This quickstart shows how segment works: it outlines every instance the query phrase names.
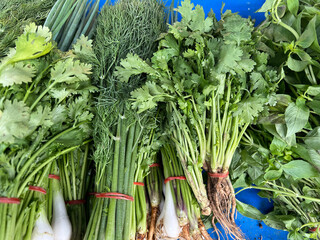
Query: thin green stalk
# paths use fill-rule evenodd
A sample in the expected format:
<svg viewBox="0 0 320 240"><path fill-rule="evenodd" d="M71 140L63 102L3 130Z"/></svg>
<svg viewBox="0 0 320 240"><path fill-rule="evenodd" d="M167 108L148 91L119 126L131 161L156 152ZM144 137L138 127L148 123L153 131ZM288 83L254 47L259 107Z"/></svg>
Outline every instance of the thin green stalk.
<svg viewBox="0 0 320 240"><path fill-rule="evenodd" d="M122 121L120 117L119 118L117 128L117 132L115 141L116 141L115 145L113 163L112 177L111 192L117 192L118 188L118 169L119 165L120 149L120 142L124 139L120 139L121 129L123 121ZM115 199L110 199L108 210L107 224L106 231L106 240L114 240L115 238L116 218L115 213L116 215L116 210L117 200Z"/></svg>
<svg viewBox="0 0 320 240"><path fill-rule="evenodd" d="M127 123L128 119L126 117L128 116L122 115L124 116L120 116L122 123L121 122L120 139L120 146L118 173L118 187L117 191L120 193L124 193L124 177L126 169L125 168L126 151L127 143L127 132L128 134L127 127ZM116 231L116 239L118 240L122 240L123 238L123 230L125 223L125 217L124 211L127 200L118 200L116 211L116 220L117 224L115 225Z"/></svg>
<svg viewBox="0 0 320 240"><path fill-rule="evenodd" d="M274 192L280 194L282 194L284 196L295 197L304 199L320 203L320 199L306 196L301 195L297 194L289 193L284 191L272 189L271 188L255 186L249 186L247 187L242 189L237 192L236 195L245 190L250 189L256 189L268 191Z"/></svg>

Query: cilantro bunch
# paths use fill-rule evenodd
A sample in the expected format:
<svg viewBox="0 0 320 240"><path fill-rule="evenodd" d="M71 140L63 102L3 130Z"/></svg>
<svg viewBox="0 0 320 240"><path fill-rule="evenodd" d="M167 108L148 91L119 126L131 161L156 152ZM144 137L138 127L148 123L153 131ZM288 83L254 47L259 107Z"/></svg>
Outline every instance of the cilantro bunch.
<svg viewBox="0 0 320 240"><path fill-rule="evenodd" d="M26 26L23 34L15 42L16 47L11 49L8 55L1 60L0 69L0 130L1 134L0 143L0 196L7 198L19 198L21 203L17 205L13 204L0 204L1 220L0 239L16 239L31 233L33 227L32 223L26 227L20 224L31 215L35 218L41 209L31 207L33 200L29 194L28 185L44 186L52 162L61 156L87 143L92 131L90 122L93 118L92 109L91 94L96 88L91 85L89 77L91 73L91 65L81 62L78 56L84 51L91 51L91 43L84 38L75 45L72 51L65 53L60 52L55 46L48 28L33 24ZM42 177L36 177L43 171Z"/></svg>
<svg viewBox="0 0 320 240"><path fill-rule="evenodd" d="M209 214L212 210L214 216L225 228L227 232L238 238L242 237L234 221L235 199L229 178L208 177L208 190L206 192L201 172L203 167L210 173L227 174L235 151L239 144L241 138L249 125L255 122L258 116L265 113L269 106L276 103L275 95L280 77L275 68L269 65L269 55L257 49L257 41L253 35L253 24L249 19L245 19L229 11L222 14L221 20L217 21L212 12L206 19L203 9L199 6L195 6L188 1L184 1L178 9L182 17L181 21L169 26L169 31L161 37L158 48L149 62L144 61L136 55L130 54L121 63L116 74L119 80L127 83L134 75L145 74L149 77L145 85L132 92L133 107L140 112L148 111L163 105L164 113L167 117L167 133L175 144L179 158L190 186L201 207L203 214Z"/></svg>

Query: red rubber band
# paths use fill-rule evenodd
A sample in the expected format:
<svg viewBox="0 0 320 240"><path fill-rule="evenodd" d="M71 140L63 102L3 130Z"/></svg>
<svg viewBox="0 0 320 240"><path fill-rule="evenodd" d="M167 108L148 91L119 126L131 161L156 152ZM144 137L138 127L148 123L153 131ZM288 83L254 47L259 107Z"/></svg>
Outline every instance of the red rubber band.
<svg viewBox="0 0 320 240"><path fill-rule="evenodd" d="M310 232L314 232L318 230L317 229L315 226L314 228L310 228L309 230ZM320 231L320 226L319 229Z"/></svg>
<svg viewBox="0 0 320 240"><path fill-rule="evenodd" d="M175 180L186 180L186 177L184 176L179 176L175 177L169 177L164 180L164 182L165 184L170 181Z"/></svg>
<svg viewBox="0 0 320 240"><path fill-rule="evenodd" d="M49 174L48 178L53 179L60 180L60 176L52 174Z"/></svg>
<svg viewBox="0 0 320 240"><path fill-rule="evenodd" d="M120 199L125 200L134 201L134 198L131 196L119 193L109 192L107 193L97 193L94 195L98 198L107 198Z"/></svg>
<svg viewBox="0 0 320 240"><path fill-rule="evenodd" d="M158 163L154 163L149 166L150 168L153 167L158 167L162 166Z"/></svg>
<svg viewBox="0 0 320 240"><path fill-rule="evenodd" d="M83 204L87 201L85 200L69 200L71 201L66 201L66 204L71 205L78 205Z"/></svg>
<svg viewBox="0 0 320 240"><path fill-rule="evenodd" d="M47 193L45 189L40 187L34 186L29 186L29 190L34 191L41 192L39 193L46 194Z"/></svg>
<svg viewBox="0 0 320 240"><path fill-rule="evenodd" d="M95 195L99 193L96 192L91 192L87 194L91 195Z"/></svg>
<svg viewBox="0 0 320 240"><path fill-rule="evenodd" d="M134 185L140 186L144 186L144 183L142 182L134 182Z"/></svg>
<svg viewBox="0 0 320 240"><path fill-rule="evenodd" d="M20 199L18 198L12 198L0 197L0 203L11 204L20 204Z"/></svg>
<svg viewBox="0 0 320 240"><path fill-rule="evenodd" d="M224 173L212 173L208 172L208 175L213 178L224 178L228 177L229 173L228 171Z"/></svg>

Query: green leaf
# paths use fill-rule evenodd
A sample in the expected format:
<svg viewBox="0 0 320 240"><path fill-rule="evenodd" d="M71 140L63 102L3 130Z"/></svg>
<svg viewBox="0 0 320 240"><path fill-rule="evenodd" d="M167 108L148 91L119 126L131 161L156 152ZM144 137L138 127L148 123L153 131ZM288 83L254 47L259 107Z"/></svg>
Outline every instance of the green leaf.
<svg viewBox="0 0 320 240"><path fill-rule="evenodd" d="M134 104L133 102L133 107L137 109L139 109L138 113L145 111L149 109L152 109L156 107L158 102L164 101L168 96L161 87L160 87L153 82L148 81L143 87L135 90L131 93L132 96L135 100Z"/></svg>
<svg viewBox="0 0 320 240"><path fill-rule="evenodd" d="M286 230L285 225L285 224L281 218L281 215L277 215L272 212L268 214L267 214L265 219L263 220L266 225L273 228L282 230ZM283 217L288 217L286 216L285 216Z"/></svg>
<svg viewBox="0 0 320 240"><path fill-rule="evenodd" d="M316 127L305 136L307 137L304 137L304 141L306 145L307 145L311 148L312 148L316 150L320 150L320 127Z"/></svg>
<svg viewBox="0 0 320 240"><path fill-rule="evenodd" d="M21 101L14 100L13 102L6 100L3 105L4 107L2 112L0 109L0 143L14 143L16 138L21 139L28 135L30 127L29 123L30 115L29 108Z"/></svg>
<svg viewBox="0 0 320 240"><path fill-rule="evenodd" d="M308 178L316 177L320 177L320 173L317 171L315 167L314 167L309 163L305 161L301 160L294 160L282 166L283 171L287 174L291 176L295 179Z"/></svg>
<svg viewBox="0 0 320 240"><path fill-rule="evenodd" d="M301 233L300 234L298 229L294 231L290 231L288 235L288 239L293 240L305 240L305 239Z"/></svg>
<svg viewBox="0 0 320 240"><path fill-rule="evenodd" d="M306 92L308 94L312 96L315 96L320 95L320 87L319 85L317 86L309 86Z"/></svg>
<svg viewBox="0 0 320 240"><path fill-rule="evenodd" d="M246 175L244 174L243 174L233 183L233 187L235 188L244 187L248 186L248 185L245 180Z"/></svg>
<svg viewBox="0 0 320 240"><path fill-rule="evenodd" d="M60 61L54 65L54 66L51 70L51 79L57 83L67 83L69 84L74 83L80 81L85 81L89 80L89 79L88 75L91 74L91 65L89 64L82 63L78 60L76 60L73 58L67 58L66 60Z"/></svg>
<svg viewBox="0 0 320 240"><path fill-rule="evenodd" d="M307 106L308 106L316 113L320 115L320 100L313 99L313 101L309 102L307 102Z"/></svg>
<svg viewBox="0 0 320 240"><path fill-rule="evenodd" d="M303 129L303 127L307 124L309 117L309 110L305 105L305 101L302 99L298 98L296 104L294 103L290 103L285 112L285 118L287 129L286 137L287 136L288 137L298 132Z"/></svg>
<svg viewBox="0 0 320 240"><path fill-rule="evenodd" d="M116 67L116 70L114 74L120 81L124 82L128 82L130 77L134 75L138 75L144 73L146 73L152 75L157 75L157 72L136 54L131 54L131 53L127 55L127 57L120 62L121 68L120 66Z"/></svg>
<svg viewBox="0 0 320 240"><path fill-rule="evenodd" d="M218 74L219 73L226 73L230 71L235 69L237 66L238 65L237 62L241 61L241 58L243 54L243 52L239 46L238 48L235 44L231 44L229 45L223 45L220 50L219 59L217 66L216 66Z"/></svg>
<svg viewBox="0 0 320 240"><path fill-rule="evenodd" d="M24 60L34 59L38 58L47 54L52 50L53 46L51 39L52 35L48 27L37 26L33 23L26 26L23 34L17 38L15 51L11 52L9 58L10 63L16 62Z"/></svg>
<svg viewBox="0 0 320 240"><path fill-rule="evenodd" d="M313 149L308 149L308 154L310 158L310 161L307 161L317 167L319 170L320 168L320 155L319 151L317 151Z"/></svg>
<svg viewBox="0 0 320 240"><path fill-rule="evenodd" d="M298 12L299 8L299 0L287 0L287 2L288 8L291 13L296 16Z"/></svg>
<svg viewBox="0 0 320 240"><path fill-rule="evenodd" d="M19 84L31 82L35 74L35 69L32 65L28 64L24 65L24 63L23 62L19 62L17 63L8 65L1 71L0 72L0 83L4 86L2 87L11 86L15 84Z"/></svg>
<svg viewBox="0 0 320 240"><path fill-rule="evenodd" d="M310 47L313 42L317 39L317 35L315 23L316 23L317 16L314 16L309 22L305 30L299 38L296 43L297 45L303 47L301 48L306 48Z"/></svg>
<svg viewBox="0 0 320 240"><path fill-rule="evenodd" d="M239 116L242 122L247 123L252 122L257 116L258 118L259 113L263 111L265 102L265 99L262 98L257 96L253 96L255 97L250 97L247 99L243 100L239 103L237 104L237 108L234 113L234 116Z"/></svg>
<svg viewBox="0 0 320 240"><path fill-rule="evenodd" d="M266 0L265 2L259 10L256 11L259 12L266 12L271 10L272 8L272 6L275 0Z"/></svg>
<svg viewBox="0 0 320 240"><path fill-rule="evenodd" d="M262 167L252 167L250 166L247 171L248 171L248 174L253 181L257 179L264 174L264 171Z"/></svg>
<svg viewBox="0 0 320 240"><path fill-rule="evenodd" d="M273 155L279 155L279 156L283 155L283 152L287 146L287 144L282 140L276 137L274 137L270 145L270 150Z"/></svg>
<svg viewBox="0 0 320 240"><path fill-rule="evenodd" d="M256 208L248 204L242 202L238 200L236 200L236 206L238 211L243 215L250 218L258 220L264 220L266 218L264 214L263 214Z"/></svg>
<svg viewBox="0 0 320 240"><path fill-rule="evenodd" d="M305 61L301 61L299 60L293 59L291 55L290 55L287 62L287 66L293 71L297 72L301 72L302 71L308 66L309 62Z"/></svg>
<svg viewBox="0 0 320 240"><path fill-rule="evenodd" d="M246 18L242 18L240 15L236 14L227 14L222 16L223 22L223 26L224 28L221 33L222 33L224 40L226 44L235 44L240 45L241 42L251 40L251 34L253 30L253 24L250 20Z"/></svg>
<svg viewBox="0 0 320 240"><path fill-rule="evenodd" d="M268 181L273 181L279 179L281 177L283 170L281 169L277 170L269 170L266 174L265 172L264 179Z"/></svg>

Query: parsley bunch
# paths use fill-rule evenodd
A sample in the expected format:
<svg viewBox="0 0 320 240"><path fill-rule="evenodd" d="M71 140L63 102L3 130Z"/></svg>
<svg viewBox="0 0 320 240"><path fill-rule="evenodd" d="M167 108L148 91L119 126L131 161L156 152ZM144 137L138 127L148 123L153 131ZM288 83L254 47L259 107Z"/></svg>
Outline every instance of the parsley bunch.
<svg viewBox="0 0 320 240"><path fill-rule="evenodd" d="M8 55L0 62L0 130L1 134L0 143L0 178L1 182L0 193L1 197L12 197L21 199L20 205L10 204L0 204L1 220L0 239L16 239L30 234L33 227L32 223L25 228L22 223L31 216L35 217L41 210L32 206L34 199L29 195L28 185L44 186L48 175L39 176L40 172L47 175L54 160L86 143L92 131L90 122L93 118L90 94L97 89L91 85L89 77L91 73L91 65L81 62L78 57L82 51L91 51L91 43L84 38L75 45L72 51L64 53L57 50L52 40L52 35L46 27L37 26L33 23L25 27L23 34L15 42L16 47L11 49Z"/></svg>
<svg viewBox="0 0 320 240"><path fill-rule="evenodd" d="M237 238L242 238L235 224L233 216L235 209L235 199L229 178L208 177L208 196L205 189L201 172L203 166L209 173L227 173L233 156L241 138L249 125L255 121L259 114L263 114L269 106L275 104L275 94L280 78L278 72L268 64L269 55L257 50L257 41L253 35L253 24L249 19L245 19L229 11L222 14L222 19L218 22L211 12L206 19L203 9L199 6L195 6L188 1L184 1L178 9L182 17L181 21L169 26L169 32L164 34L155 53L149 62L144 61L136 55L130 54L121 63L121 67L117 68L117 77L124 82L129 82L133 75L145 74L149 77L145 85L132 92L133 105L140 113L164 104L167 121L167 131L175 145L187 179L205 215L213 211L214 217L224 226L228 233L232 234Z"/></svg>

